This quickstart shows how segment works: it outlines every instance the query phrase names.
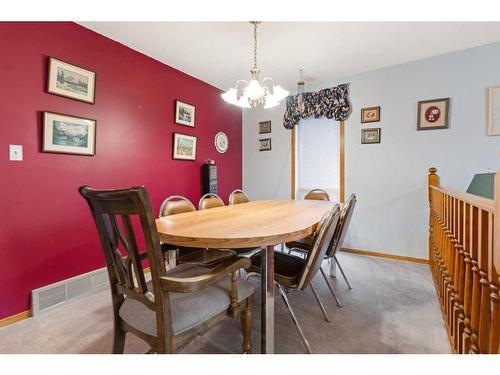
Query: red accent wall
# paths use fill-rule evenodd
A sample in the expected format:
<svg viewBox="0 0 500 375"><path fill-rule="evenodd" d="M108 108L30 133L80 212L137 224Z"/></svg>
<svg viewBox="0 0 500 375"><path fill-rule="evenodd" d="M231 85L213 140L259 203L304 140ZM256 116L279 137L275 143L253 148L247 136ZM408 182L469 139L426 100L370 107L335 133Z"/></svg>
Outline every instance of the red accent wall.
<svg viewBox="0 0 500 375"><path fill-rule="evenodd" d="M218 89L74 23L61 22L37 23L5 23L0 23L0 139L0 319L30 308L30 290L105 266L104 259L88 207L76 189L84 184L99 188L115 188L144 185L148 190L156 213L163 199L172 194L183 194L196 203L200 196L200 166L207 157L217 161L220 194L225 200L232 189L241 187L242 176L241 131L242 121L241 110L223 102ZM95 157L41 153L42 114L44 110L97 119L97 144ZM47 56L52 56L97 72L96 101L93 105L46 93ZM196 162L172 160L172 132L198 136ZM174 124L174 104L175 98L196 105L196 127L192 128ZM229 136L229 151L220 155L214 148L214 135L222 130ZM8 161L8 144L22 144L24 148L24 162Z"/></svg>

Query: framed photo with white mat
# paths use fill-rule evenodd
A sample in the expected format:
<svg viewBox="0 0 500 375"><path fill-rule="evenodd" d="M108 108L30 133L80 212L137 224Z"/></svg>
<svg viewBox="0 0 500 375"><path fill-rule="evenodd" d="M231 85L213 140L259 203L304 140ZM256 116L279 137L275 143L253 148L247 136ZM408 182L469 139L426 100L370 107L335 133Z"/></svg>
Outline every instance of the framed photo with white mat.
<svg viewBox="0 0 500 375"><path fill-rule="evenodd" d="M488 87L488 123L487 134L490 136L500 136L500 85L496 85Z"/></svg>

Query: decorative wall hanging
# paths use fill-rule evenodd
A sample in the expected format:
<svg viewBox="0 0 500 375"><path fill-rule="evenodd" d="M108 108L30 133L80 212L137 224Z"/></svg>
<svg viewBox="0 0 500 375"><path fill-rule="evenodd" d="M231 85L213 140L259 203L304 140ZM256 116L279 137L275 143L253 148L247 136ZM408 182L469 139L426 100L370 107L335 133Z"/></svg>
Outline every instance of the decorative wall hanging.
<svg viewBox="0 0 500 375"><path fill-rule="evenodd" d="M301 94L302 100L302 110L298 104L298 96L288 96L286 104L286 109L283 120L284 128L291 129L299 123L300 119L305 119L312 116L316 118L324 117L338 121L346 120L350 116L351 109L348 92L348 84L342 84L335 87L325 89L315 92L306 92Z"/></svg>
<svg viewBox="0 0 500 375"><path fill-rule="evenodd" d="M95 100L95 85L96 73L51 57L49 57L48 72L47 91L50 93L89 103L94 104Z"/></svg>
<svg viewBox="0 0 500 375"><path fill-rule="evenodd" d="M214 143L216 148L219 153L224 153L228 150L229 142L227 135L223 132L218 132L215 137Z"/></svg>
<svg viewBox="0 0 500 375"><path fill-rule="evenodd" d="M173 159L180 160L196 160L196 151L197 137L178 133L174 133L173 140Z"/></svg>
<svg viewBox="0 0 500 375"><path fill-rule="evenodd" d="M375 106L377 107L372 107L362 108L361 111L361 123L365 123L378 122L380 121L380 106Z"/></svg>
<svg viewBox="0 0 500 375"><path fill-rule="evenodd" d="M267 151L271 150L271 138L268 138L264 139L259 139L259 151Z"/></svg>
<svg viewBox="0 0 500 375"><path fill-rule="evenodd" d="M264 122L259 122L259 134L264 134L271 133L271 121L262 121Z"/></svg>
<svg viewBox="0 0 500 375"><path fill-rule="evenodd" d="M95 155L96 133L96 120L82 118L63 114L48 112L44 112L43 131L43 152L60 153L82 155Z"/></svg>
<svg viewBox="0 0 500 375"><path fill-rule="evenodd" d="M196 126L195 125L195 106L181 101L176 99L175 104L175 123L192 127Z"/></svg>
<svg viewBox="0 0 500 375"><path fill-rule="evenodd" d="M381 141L381 128L370 128L368 129L362 129L361 132L361 143L363 144L367 144L380 143Z"/></svg>
<svg viewBox="0 0 500 375"><path fill-rule="evenodd" d="M418 107L417 130L424 130L445 129L449 127L449 98L441 98L437 99L422 101L418 101Z"/></svg>
<svg viewBox="0 0 500 375"><path fill-rule="evenodd" d="M492 86L488 88L488 136L496 136L500 135L500 85L495 85L497 86Z"/></svg>

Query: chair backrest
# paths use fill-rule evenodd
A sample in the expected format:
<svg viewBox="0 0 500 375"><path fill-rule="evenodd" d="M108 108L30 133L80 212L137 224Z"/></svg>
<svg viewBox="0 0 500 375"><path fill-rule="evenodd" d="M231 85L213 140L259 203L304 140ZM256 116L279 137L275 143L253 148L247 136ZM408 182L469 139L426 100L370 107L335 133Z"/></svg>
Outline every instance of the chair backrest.
<svg viewBox="0 0 500 375"><path fill-rule="evenodd" d="M229 200L229 205L231 205L249 202L250 201L248 197L245 192L239 189L235 189L237 190L232 191L229 197L228 202Z"/></svg>
<svg viewBox="0 0 500 375"><path fill-rule="evenodd" d="M331 257L337 253L342 247L352 216L357 199L355 194L351 194L347 201L342 205L341 212L341 216L333 240L327 253L327 257Z"/></svg>
<svg viewBox="0 0 500 375"><path fill-rule="evenodd" d="M325 214L318 225L318 229L310 251L308 253L304 267L299 278L298 287L303 290L308 286L318 271L325 256L328 250L340 217L340 207L337 203L332 209Z"/></svg>
<svg viewBox="0 0 500 375"><path fill-rule="evenodd" d="M178 195L172 195L163 201L160 207L159 213L159 217L167 216L182 213L196 211L196 208L190 200L182 196Z"/></svg>
<svg viewBox="0 0 500 375"><path fill-rule="evenodd" d="M119 308L124 300L124 296L140 301L157 314L157 326L158 332L171 332L171 320L168 294L164 298L160 288L160 278L166 274L157 231L149 197L145 188L141 186L128 189L104 190L97 190L83 185L79 190L80 194L85 198L90 208L100 239L106 261L116 319ZM152 292L148 290L142 266L144 260L148 260L152 278ZM136 238L142 238L145 246L145 251L140 251Z"/></svg>
<svg viewBox="0 0 500 375"><path fill-rule="evenodd" d="M313 189L305 195L304 199L309 200L319 200L328 201L330 200L329 196L327 192L321 189Z"/></svg>
<svg viewBox="0 0 500 375"><path fill-rule="evenodd" d="M201 210L213 208L217 207L221 207L225 205L221 198L216 194L210 193L206 193L208 194L205 194L201 197L198 205L198 209Z"/></svg>

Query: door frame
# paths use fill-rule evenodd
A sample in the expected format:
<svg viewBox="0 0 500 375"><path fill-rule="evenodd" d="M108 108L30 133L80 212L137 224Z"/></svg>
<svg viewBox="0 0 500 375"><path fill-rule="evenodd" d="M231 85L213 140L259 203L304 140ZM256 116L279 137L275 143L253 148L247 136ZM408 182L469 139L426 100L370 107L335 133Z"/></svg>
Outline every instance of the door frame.
<svg viewBox="0 0 500 375"><path fill-rule="evenodd" d="M340 145L339 149L340 155L339 161L340 184L339 188L340 194L340 202L343 203L345 199L345 121L339 121ZM296 140L295 127L292 127L290 134L291 160L291 199L295 199L296 181L295 182L296 169L296 165L295 161L296 157Z"/></svg>

